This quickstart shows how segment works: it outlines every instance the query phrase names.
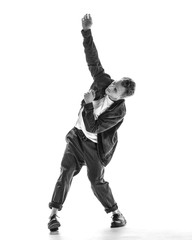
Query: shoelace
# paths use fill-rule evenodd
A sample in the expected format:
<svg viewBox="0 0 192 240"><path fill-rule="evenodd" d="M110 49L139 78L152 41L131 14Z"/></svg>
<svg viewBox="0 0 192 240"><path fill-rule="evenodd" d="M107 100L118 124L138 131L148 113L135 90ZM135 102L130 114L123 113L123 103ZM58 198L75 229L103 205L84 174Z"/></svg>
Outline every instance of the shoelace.
<svg viewBox="0 0 192 240"><path fill-rule="evenodd" d="M122 215L120 213L116 213L112 215L112 218L115 222L115 220L119 220L119 217Z"/></svg>

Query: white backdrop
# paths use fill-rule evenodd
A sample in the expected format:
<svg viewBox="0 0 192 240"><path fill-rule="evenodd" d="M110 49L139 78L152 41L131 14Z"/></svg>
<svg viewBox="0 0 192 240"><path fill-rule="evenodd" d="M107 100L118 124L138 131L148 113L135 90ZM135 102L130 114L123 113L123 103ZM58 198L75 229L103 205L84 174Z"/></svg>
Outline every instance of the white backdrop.
<svg viewBox="0 0 192 240"><path fill-rule="evenodd" d="M191 166L192 154L191 149L192 127L191 106L192 98L191 93L192 79L191 66L192 60L191 11L190 0L164 0L158 1L146 0L92 1L88 0L52 1L35 0L31 1L4 1L0 3L0 106L0 148L1 220L3 229L21 229L46 229L49 215L48 202L50 201L54 186L59 174L61 160L65 147L65 135L75 124L83 95L89 89L92 79L86 65L82 44L81 27L81 19L85 13L91 13L93 20L92 31L102 64L114 80L126 76L131 77L137 83L136 94L126 100L127 112L124 123L119 131L119 144L112 161L106 169L106 178L110 183L112 190L121 210L126 217L129 228L192 231L192 198L191 189L192 181ZM62 224L68 226L86 224L93 226L99 224L109 227L111 220L92 193L86 174L86 167L74 180L65 205L60 215Z"/></svg>

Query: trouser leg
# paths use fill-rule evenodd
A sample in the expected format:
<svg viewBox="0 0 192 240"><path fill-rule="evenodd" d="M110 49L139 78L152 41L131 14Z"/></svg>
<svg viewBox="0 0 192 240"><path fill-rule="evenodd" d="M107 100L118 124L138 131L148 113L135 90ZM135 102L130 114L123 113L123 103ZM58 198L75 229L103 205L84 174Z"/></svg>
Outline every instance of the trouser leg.
<svg viewBox="0 0 192 240"><path fill-rule="evenodd" d="M104 180L104 171L105 169L103 165L102 165L97 153L97 145L91 141L87 141L86 144L86 148L85 160L87 167L87 171L88 177L91 183L91 187L93 191L94 194L104 207L106 212L108 213L117 210L118 208L117 204L114 199L109 183Z"/></svg>
<svg viewBox="0 0 192 240"><path fill-rule="evenodd" d="M73 132L68 140L68 141L63 158L61 164L61 168L60 175L56 183L51 202L49 203L49 207L51 208L53 207L59 209L57 210L61 210L64 202L66 198L71 185L72 180L74 176L78 174L83 164L80 164L79 158L81 158L82 152L81 154L81 150L78 146L78 143L75 138L73 134Z"/></svg>

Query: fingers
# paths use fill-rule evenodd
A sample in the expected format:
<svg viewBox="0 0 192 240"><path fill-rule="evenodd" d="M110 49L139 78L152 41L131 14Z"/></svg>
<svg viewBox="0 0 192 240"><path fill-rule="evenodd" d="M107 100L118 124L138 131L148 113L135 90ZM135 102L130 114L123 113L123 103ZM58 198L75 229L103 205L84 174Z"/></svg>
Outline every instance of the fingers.
<svg viewBox="0 0 192 240"><path fill-rule="evenodd" d="M82 17L82 21L89 20L91 20L92 19L90 14L85 14L83 18Z"/></svg>
<svg viewBox="0 0 192 240"><path fill-rule="evenodd" d="M91 17L91 15L89 14L87 14L83 17L86 19L90 19Z"/></svg>
<svg viewBox="0 0 192 240"><path fill-rule="evenodd" d="M89 92L85 93L84 96L84 100L86 103L90 103L94 101L95 95L95 91L91 89L90 88Z"/></svg>
<svg viewBox="0 0 192 240"><path fill-rule="evenodd" d="M87 92L83 94L85 95L89 95L90 94L95 95L95 91L92 89L91 89Z"/></svg>
<svg viewBox="0 0 192 240"><path fill-rule="evenodd" d="M95 93L96 92L92 89L90 89L89 92L94 95Z"/></svg>
<svg viewBox="0 0 192 240"><path fill-rule="evenodd" d="M96 95L94 90L91 90L93 96L95 99L95 95Z"/></svg>
<svg viewBox="0 0 192 240"><path fill-rule="evenodd" d="M89 89L89 92L84 93L84 97L92 97L94 100L95 96L95 91L91 89L90 91Z"/></svg>

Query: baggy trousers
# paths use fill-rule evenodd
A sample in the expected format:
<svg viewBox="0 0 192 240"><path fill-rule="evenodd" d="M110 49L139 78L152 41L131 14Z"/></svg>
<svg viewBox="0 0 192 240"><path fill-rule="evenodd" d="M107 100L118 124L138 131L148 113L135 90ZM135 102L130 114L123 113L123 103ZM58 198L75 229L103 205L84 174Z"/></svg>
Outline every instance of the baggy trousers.
<svg viewBox="0 0 192 240"><path fill-rule="evenodd" d="M49 204L50 209L53 207L61 210L64 202L70 187L73 177L79 173L83 165L87 165L87 174L90 181L93 192L97 198L101 203L105 209L107 213L117 210L118 208L117 204L114 199L110 188L109 183L104 180L104 167L101 162L98 155L97 150L97 143L93 142L86 137L82 131L76 128L74 128L67 134L66 139L67 143L66 147L61 164L61 170L60 175L56 183L51 202Z"/></svg>

